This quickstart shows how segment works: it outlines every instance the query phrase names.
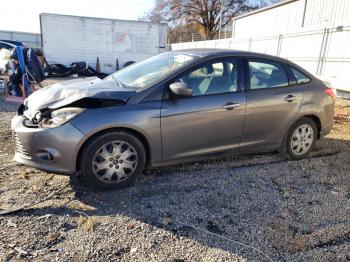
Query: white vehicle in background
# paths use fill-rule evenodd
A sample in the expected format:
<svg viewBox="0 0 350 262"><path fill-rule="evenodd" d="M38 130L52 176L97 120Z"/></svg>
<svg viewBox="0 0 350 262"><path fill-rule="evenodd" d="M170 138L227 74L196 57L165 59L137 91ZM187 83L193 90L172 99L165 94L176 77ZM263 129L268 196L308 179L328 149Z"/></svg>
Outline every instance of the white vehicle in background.
<svg viewBox="0 0 350 262"><path fill-rule="evenodd" d="M74 62L83 61L93 68L96 67L97 56L99 60L101 72L108 74L116 71L117 58L121 68L129 62L138 62L162 52L166 50L167 30L167 25L163 24L137 21L117 20L109 19L51 14L44 13L40 15L42 46L45 57L49 64L62 64L67 66Z"/></svg>
<svg viewBox="0 0 350 262"><path fill-rule="evenodd" d="M0 91L3 91L4 87L4 81L5 77L4 74L6 70L6 66L10 59L10 57L12 53L12 50L16 47L12 44L7 42L1 41L0 42Z"/></svg>
<svg viewBox="0 0 350 262"><path fill-rule="evenodd" d="M12 51L15 47L16 46L12 44L4 41L0 41L0 75L4 72L6 68L5 68L8 61L9 60L12 53ZM0 83L1 86L1 82ZM1 81L1 78L0 80Z"/></svg>

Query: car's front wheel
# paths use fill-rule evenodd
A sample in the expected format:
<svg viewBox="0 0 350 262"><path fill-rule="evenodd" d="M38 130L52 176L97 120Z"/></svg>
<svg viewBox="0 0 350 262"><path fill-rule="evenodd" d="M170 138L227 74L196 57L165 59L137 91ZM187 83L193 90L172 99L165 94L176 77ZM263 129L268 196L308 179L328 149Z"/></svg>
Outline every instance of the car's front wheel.
<svg viewBox="0 0 350 262"><path fill-rule="evenodd" d="M315 123L312 119L308 118L302 118L293 125L289 130L283 145L283 152L288 159L294 160L301 159L307 156L313 148L317 138L317 128Z"/></svg>
<svg viewBox="0 0 350 262"><path fill-rule="evenodd" d="M130 184L144 169L146 160L146 155L144 147L140 140L132 134L125 132L109 132L96 137L91 140L83 150L80 159L80 167L83 175L91 186L106 190L121 188Z"/></svg>

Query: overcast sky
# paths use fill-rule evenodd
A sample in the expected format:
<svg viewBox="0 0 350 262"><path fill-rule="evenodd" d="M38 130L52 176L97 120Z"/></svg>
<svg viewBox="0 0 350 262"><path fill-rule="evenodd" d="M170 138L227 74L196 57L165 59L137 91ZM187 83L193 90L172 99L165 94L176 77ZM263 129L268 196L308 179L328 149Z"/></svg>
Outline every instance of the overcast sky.
<svg viewBox="0 0 350 262"><path fill-rule="evenodd" d="M76 15L98 17L120 19L136 20L143 15L154 6L154 0L18 0L10 1L0 0L1 9L0 14L0 30L32 32L40 33L39 13L50 13Z"/></svg>

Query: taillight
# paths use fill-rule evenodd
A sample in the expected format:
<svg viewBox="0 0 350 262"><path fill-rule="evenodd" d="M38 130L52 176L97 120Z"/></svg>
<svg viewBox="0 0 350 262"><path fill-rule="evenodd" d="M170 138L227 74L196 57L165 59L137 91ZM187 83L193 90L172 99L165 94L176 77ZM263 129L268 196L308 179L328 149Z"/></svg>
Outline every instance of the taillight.
<svg viewBox="0 0 350 262"><path fill-rule="evenodd" d="M327 88L323 91L328 95L334 100L336 100L337 96L334 89L330 88Z"/></svg>

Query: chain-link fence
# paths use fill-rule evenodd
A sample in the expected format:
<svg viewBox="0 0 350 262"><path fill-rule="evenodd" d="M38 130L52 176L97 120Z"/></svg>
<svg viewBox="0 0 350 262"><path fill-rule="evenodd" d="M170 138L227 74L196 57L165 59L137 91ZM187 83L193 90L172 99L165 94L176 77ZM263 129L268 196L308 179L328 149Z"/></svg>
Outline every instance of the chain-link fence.
<svg viewBox="0 0 350 262"><path fill-rule="evenodd" d="M209 34L193 33L181 33L177 36L169 40L170 44L177 43L191 42L200 41L213 40L231 38L232 34L232 30L223 30L221 31L213 32Z"/></svg>

